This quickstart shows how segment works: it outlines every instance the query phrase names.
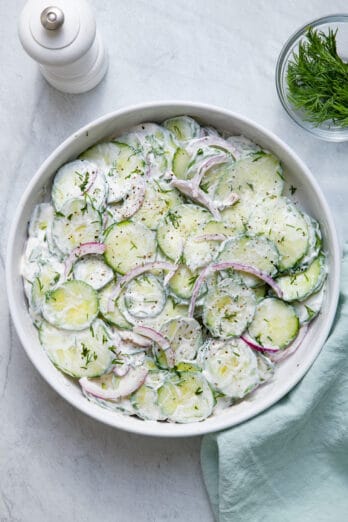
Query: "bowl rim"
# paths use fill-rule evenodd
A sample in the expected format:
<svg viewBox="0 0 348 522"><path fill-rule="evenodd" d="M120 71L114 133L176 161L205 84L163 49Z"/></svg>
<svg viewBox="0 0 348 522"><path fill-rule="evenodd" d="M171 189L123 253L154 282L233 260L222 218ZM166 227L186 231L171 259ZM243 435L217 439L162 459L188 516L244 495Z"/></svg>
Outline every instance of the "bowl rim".
<svg viewBox="0 0 348 522"><path fill-rule="evenodd" d="M69 403L87 415L110 426L130 432L143 435L159 437L174 437L197 436L230 428L259 414L277 402L293 388L307 372L320 352L326 340L332 325L336 311L339 296L340 268L341 251L335 225L330 209L315 178L306 165L290 147L272 132L248 118L226 109L210 104L187 101L173 100L142 103L128 106L108 113L88 123L78 130L74 132L55 149L50 154L40 166L26 188L17 207L11 226L7 244L6 269L6 285L11 317L20 341L27 355L44 380L62 397ZM219 415L209 418L202 422L185 424L161 423L154 421L143 421L124 415L116 415L111 418L104 414L106 410L91 403L82 396L78 399L69 393L69 389L56 379L52 378L45 373L44 369L38 366L31 355L28 340L21 322L21 311L12 283L18 274L18 266L13 262L17 228L21 223L21 213L25 203L31 195L33 188L50 165L59 154L73 143L77 137L104 123L121 116L125 116L129 113L138 112L140 121L142 111L152 109L173 110L177 109L179 114L188 114L192 111L203 111L212 112L224 118L228 118L250 127L261 134L265 138L285 151L306 176L319 201L327 219L329 234L333 245L332 268L334 272L334 278L332 284L332 298L324 326L317 339L318 348L301 368L288 381L286 386L279 387L274 394L266 399L249 414L249 410L238 417L238 421Z"/></svg>
<svg viewBox="0 0 348 522"><path fill-rule="evenodd" d="M275 74L275 81L277 94L283 108L291 119L294 122L300 127L314 136L322 140L332 142L343 142L348 141L348 128L346 131L338 132L322 129L313 125L298 117L287 101L285 93L282 84L282 80L287 61L288 54L292 47L304 34L309 27L317 27L325 23L336 22L344 22L348 23L348 13L335 13L333 14L328 14L312 20L303 25L293 33L291 34L282 47L276 63Z"/></svg>

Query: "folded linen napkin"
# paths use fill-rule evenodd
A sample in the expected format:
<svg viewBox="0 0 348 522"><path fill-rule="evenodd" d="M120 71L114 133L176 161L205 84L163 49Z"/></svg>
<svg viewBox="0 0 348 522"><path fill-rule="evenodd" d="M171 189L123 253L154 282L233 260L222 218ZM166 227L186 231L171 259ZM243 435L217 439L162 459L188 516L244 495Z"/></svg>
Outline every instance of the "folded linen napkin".
<svg viewBox="0 0 348 522"><path fill-rule="evenodd" d="M334 326L324 347L310 370L294 389L275 405L256 417L229 430L205 436L202 443L201 460L204 478L216 520L222 522L341 522L348 521L348 275L348 243L344 254L340 299Z"/></svg>

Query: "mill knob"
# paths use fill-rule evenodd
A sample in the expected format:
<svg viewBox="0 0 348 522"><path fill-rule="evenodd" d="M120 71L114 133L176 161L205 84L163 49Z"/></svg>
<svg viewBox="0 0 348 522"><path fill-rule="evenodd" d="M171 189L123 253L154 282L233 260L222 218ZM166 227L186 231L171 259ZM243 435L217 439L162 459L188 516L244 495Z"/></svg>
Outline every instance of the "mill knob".
<svg viewBox="0 0 348 522"><path fill-rule="evenodd" d="M23 47L30 56L39 64L42 74L50 84L62 92L75 93L85 92L93 88L101 81L107 70L108 61L106 52L98 31L93 13L88 3L84 0L53 0L54 4L50 4L50 0L29 0L25 5L19 19L19 37Z"/></svg>

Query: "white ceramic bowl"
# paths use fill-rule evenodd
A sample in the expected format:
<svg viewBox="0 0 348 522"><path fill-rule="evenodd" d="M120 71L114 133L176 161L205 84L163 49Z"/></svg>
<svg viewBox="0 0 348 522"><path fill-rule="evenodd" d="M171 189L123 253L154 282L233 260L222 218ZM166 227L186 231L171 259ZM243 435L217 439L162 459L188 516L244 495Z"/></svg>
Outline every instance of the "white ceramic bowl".
<svg viewBox="0 0 348 522"><path fill-rule="evenodd" d="M310 367L319 353L327 337L333 321L339 295L340 250L331 212L314 178L306 166L288 146L273 134L249 120L223 109L201 104L180 102L160 102L140 105L116 111L94 121L72 135L52 153L39 169L28 186L18 206L9 237L7 263L7 289L12 318L21 341L32 363L51 386L72 405L94 418L111 426L141 434L166 437L198 435L227 428L249 419L269 407L285 395L302 377ZM41 348L36 331L29 316L19 268L19 264L27 234L27 224L34 206L42 199L44 186L49 185L55 172L62 164L75 158L78 154L98 141L120 134L128 128L141 122L152 121L160 122L170 117L187 113L201 122L233 134L243 134L271 151L280 158L284 166L287 183L298 187L296 194L301 205L320 222L324 240L324 246L328 253L329 271L327 291L320 318L313 323L300 349L278 367L272 382L260 388L247 399L216 416L198 423L180 424L146 421L108 411L88 401L82 394L78 384L66 377L53 366Z"/></svg>

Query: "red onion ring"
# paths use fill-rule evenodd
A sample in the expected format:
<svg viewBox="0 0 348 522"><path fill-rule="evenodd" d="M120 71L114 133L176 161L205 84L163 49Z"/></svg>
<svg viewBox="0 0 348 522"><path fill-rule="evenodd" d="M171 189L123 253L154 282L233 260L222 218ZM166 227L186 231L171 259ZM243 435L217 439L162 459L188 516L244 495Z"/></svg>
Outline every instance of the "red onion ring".
<svg viewBox="0 0 348 522"><path fill-rule="evenodd" d="M131 394L139 388L144 382L149 371L143 367L139 366L134 368L130 368L128 372L121 378L120 384L117 390L111 390L103 389L94 382L90 381L87 377L80 378L79 382L83 390L87 393L104 400L116 401Z"/></svg>
<svg viewBox="0 0 348 522"><path fill-rule="evenodd" d="M110 295L108 301L108 307L107 305L108 312L112 312L116 306L114 302L120 294L124 285L128 283L133 279L138 276L148 271L157 269L162 270L168 270L174 274L178 267L178 266L167 262L156 261L150 262L140 266L136 267L120 278L114 290Z"/></svg>
<svg viewBox="0 0 348 522"><path fill-rule="evenodd" d="M267 283L274 291L279 298L282 298L283 293L279 286L272 277L254 267L235 262L222 262L207 266L201 273L194 285L190 304L189 309L189 317L193 317L195 305L200 287L207 276L211 273L232 268L237 271L247 272L261 279Z"/></svg>
<svg viewBox="0 0 348 522"><path fill-rule="evenodd" d="M218 136L214 135L210 135L192 140L186 150L192 155L196 153L202 146L209 146L218 148L230 153L235 160L235 154L236 150L234 146L222 138Z"/></svg>
<svg viewBox="0 0 348 522"><path fill-rule="evenodd" d="M166 351L170 348L170 344L169 342L161 333L154 329L150 327L138 325L140 326L134 326L133 331L137 334L139 334L150 339L158 344L162 350Z"/></svg>
<svg viewBox="0 0 348 522"><path fill-rule="evenodd" d="M68 257L65 262L65 268L64 272L65 278L69 274L74 263L78 259L86 255L95 254L104 254L106 247L104 243L94 242L86 242L88 243L83 243L74 249L72 251Z"/></svg>
<svg viewBox="0 0 348 522"><path fill-rule="evenodd" d="M118 333L122 340L127 342L131 342L131 343L143 348L149 348L153 345L152 344L151 340L149 340L148 336L144 336L130 330L119 330Z"/></svg>
<svg viewBox="0 0 348 522"><path fill-rule="evenodd" d="M209 210L216 220L220 220L220 214L214 203L200 188L194 189L192 181L181 180L177 179L173 179L170 184L184 194L194 201L198 202Z"/></svg>
<svg viewBox="0 0 348 522"><path fill-rule="evenodd" d="M262 352L273 353L280 351L280 348L275 348L265 347L256 343L257 342L253 339L247 334L243 334L242 336L241 334L241 339L251 348L256 351Z"/></svg>

